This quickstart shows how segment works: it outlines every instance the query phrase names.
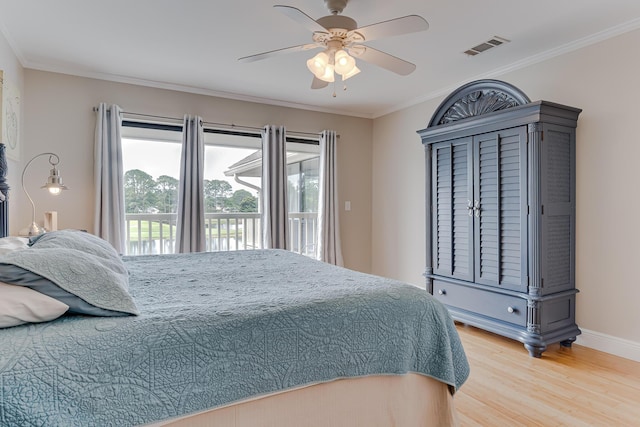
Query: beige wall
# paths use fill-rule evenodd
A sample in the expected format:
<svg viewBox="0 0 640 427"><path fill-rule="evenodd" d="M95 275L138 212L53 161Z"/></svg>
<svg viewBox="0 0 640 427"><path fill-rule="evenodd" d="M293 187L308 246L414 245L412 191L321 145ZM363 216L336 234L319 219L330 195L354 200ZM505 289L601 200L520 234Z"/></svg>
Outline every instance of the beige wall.
<svg viewBox="0 0 640 427"><path fill-rule="evenodd" d="M533 100L546 100L582 108L577 131L577 217L576 284L580 291L577 298L577 322L580 327L640 344L640 277L639 273L640 255L640 139L638 135L640 86L640 56L635 53L640 42L640 30L631 32L495 78L509 82L522 90ZM433 100L374 120L373 161L373 209L372 264L374 273L424 285L421 275L424 269L424 156L419 138L414 131L425 127L442 99Z"/></svg>
<svg viewBox="0 0 640 427"><path fill-rule="evenodd" d="M341 211L341 232L345 262L349 268L370 272L371 222L371 163L372 120L253 103L133 85L117 83L25 69L24 136L24 153L29 157L44 151L54 151L61 157L60 170L64 180L71 190L56 198L37 189L47 177L47 163L45 158L30 168L28 184L37 207L37 218L41 220L46 209L58 211L60 228L93 229L93 153L95 118L92 108L101 102L116 103L126 111L180 118L186 113L200 115L206 121L260 127L266 124L285 125L289 130L315 132L331 128L339 133L338 152L339 195L343 207L346 200L351 201L351 212ZM12 216L11 228L14 233L28 224L28 204L22 199L18 216ZM13 189L17 189L17 182L12 182ZM152 152L149 161L153 161Z"/></svg>

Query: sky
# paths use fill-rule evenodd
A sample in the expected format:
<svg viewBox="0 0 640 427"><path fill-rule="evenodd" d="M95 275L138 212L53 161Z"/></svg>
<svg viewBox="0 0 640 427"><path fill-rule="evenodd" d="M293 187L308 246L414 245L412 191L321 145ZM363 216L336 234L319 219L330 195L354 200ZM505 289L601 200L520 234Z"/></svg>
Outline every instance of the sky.
<svg viewBox="0 0 640 427"><path fill-rule="evenodd" d="M155 179L162 175L167 175L175 178L179 178L181 149L181 143L122 138L122 143L124 171L139 169L149 174ZM231 165L256 151L256 149L205 145L205 167L204 178L210 180L214 179L225 180L230 183L234 191L244 189L255 195L256 191L234 181L233 177L224 176L224 172ZM242 178L246 180L260 187L260 178Z"/></svg>

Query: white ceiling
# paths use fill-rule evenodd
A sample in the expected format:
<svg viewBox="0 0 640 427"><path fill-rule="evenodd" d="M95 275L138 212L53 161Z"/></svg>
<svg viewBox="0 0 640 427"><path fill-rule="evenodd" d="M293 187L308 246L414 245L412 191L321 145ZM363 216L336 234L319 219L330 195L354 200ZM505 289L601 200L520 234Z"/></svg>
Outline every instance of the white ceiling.
<svg viewBox="0 0 640 427"><path fill-rule="evenodd" d="M298 52L251 63L237 62L239 57L310 42L312 33L271 6L281 4L297 7L315 19L329 14L322 0L207 0L0 0L0 29L25 68L29 68L220 96L372 118L451 91L463 83L480 78L490 78L506 71L635 29L640 27L640 0L350 0L343 14L352 17L362 26L410 14L420 15L430 23L429 31L369 42L371 46L416 64L416 72L404 77L359 61L360 74L347 81L348 90L343 91L341 82L336 85L337 97L332 97L333 85L321 90L310 90L312 77L305 63L316 51ZM468 57L463 51L494 36L504 37L512 42L474 57Z"/></svg>

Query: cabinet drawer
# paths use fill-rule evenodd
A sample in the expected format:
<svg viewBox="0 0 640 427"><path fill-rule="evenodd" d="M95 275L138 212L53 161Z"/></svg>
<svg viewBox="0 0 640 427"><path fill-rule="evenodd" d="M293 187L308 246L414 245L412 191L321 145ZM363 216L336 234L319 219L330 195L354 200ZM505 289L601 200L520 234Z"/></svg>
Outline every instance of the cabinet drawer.
<svg viewBox="0 0 640 427"><path fill-rule="evenodd" d="M433 290L435 298L448 306L465 310L521 326L526 327L527 321L527 300L522 298L505 295L490 291L450 283L442 281L434 280Z"/></svg>

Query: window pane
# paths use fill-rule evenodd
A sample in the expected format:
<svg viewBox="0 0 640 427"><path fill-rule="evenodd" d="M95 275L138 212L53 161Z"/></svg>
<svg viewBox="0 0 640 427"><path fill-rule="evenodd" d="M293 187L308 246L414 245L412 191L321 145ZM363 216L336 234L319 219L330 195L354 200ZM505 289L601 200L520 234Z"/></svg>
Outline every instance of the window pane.
<svg viewBox="0 0 640 427"><path fill-rule="evenodd" d="M235 171L230 167L239 164L244 164L246 159L251 157L256 151L256 149L213 145L205 145L204 187L205 193L205 213L224 212L258 212L258 201L261 167L254 168L254 173L243 173Z"/></svg>
<svg viewBox="0 0 640 427"><path fill-rule="evenodd" d="M301 162L301 166L303 181L303 205L302 212L318 212L319 181L319 158L315 158Z"/></svg>
<svg viewBox="0 0 640 427"><path fill-rule="evenodd" d="M174 253L182 134L179 127L136 127L132 122L123 128L123 159L125 174L125 196L127 231L127 254ZM204 187L206 251L255 249L261 247L260 208L262 165L261 139L259 134L239 133L205 129ZM315 249L315 234L317 226L319 146L312 143L287 142L287 155L289 191L289 223L291 231L291 245L294 251L311 256Z"/></svg>
<svg viewBox="0 0 640 427"><path fill-rule="evenodd" d="M289 214L289 219L291 243L291 251L314 257L316 244L318 193L318 179L319 145L311 143L296 143L288 142L287 147L287 159Z"/></svg>
<svg viewBox="0 0 640 427"><path fill-rule="evenodd" d="M181 145L171 142L130 139L123 138L122 142L123 156L123 167L125 174L125 213L167 213L176 212L177 206L177 190L179 171L180 167L179 162L181 151Z"/></svg>
<svg viewBox="0 0 640 427"><path fill-rule="evenodd" d="M162 131L163 135L155 135L157 139L137 139L123 137L122 143L123 157L126 231L126 253L131 255L142 254L173 253L175 241L175 224L178 195L179 160L181 151L180 134L176 132Z"/></svg>
<svg viewBox="0 0 640 427"><path fill-rule="evenodd" d="M289 212L301 212L302 181L301 177L302 177L300 169L300 163L287 164L288 186L287 192L288 196L288 208Z"/></svg>

